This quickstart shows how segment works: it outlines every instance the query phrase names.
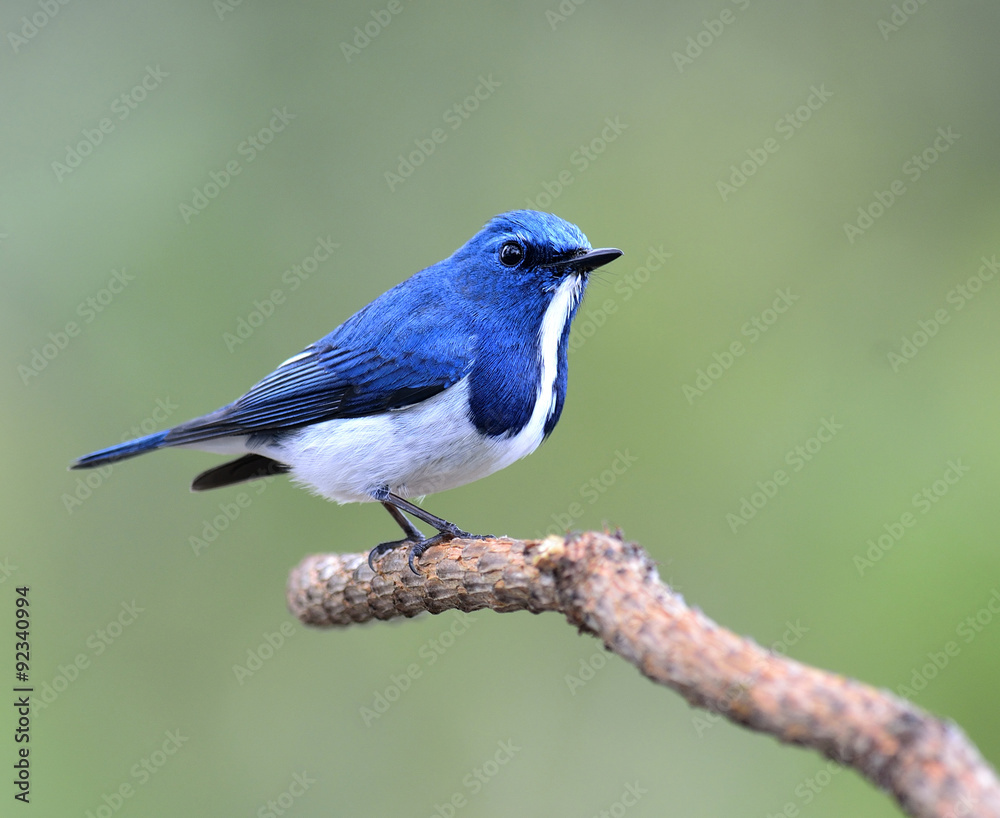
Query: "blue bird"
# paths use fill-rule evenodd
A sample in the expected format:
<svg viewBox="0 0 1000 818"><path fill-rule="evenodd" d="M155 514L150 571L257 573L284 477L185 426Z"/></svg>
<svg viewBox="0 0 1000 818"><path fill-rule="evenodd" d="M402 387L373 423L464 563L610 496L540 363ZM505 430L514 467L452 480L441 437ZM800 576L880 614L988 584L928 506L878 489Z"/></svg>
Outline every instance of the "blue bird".
<svg viewBox="0 0 1000 818"><path fill-rule="evenodd" d="M294 355L233 403L177 426L89 454L76 460L70 468L98 467L161 448L178 447L242 456L197 475L191 490L202 491L284 472L317 494L338 502L381 502L405 534L404 539L380 544L369 553L369 565L393 548L408 544L410 569L428 547L455 537L476 537L408 501L480 479L532 453L556 426L566 398L568 333L592 271L622 256L620 249L593 249L578 227L548 213L521 209L496 216L450 257L427 268L384 293L323 338ZM405 514L433 527L438 534L426 538Z"/></svg>

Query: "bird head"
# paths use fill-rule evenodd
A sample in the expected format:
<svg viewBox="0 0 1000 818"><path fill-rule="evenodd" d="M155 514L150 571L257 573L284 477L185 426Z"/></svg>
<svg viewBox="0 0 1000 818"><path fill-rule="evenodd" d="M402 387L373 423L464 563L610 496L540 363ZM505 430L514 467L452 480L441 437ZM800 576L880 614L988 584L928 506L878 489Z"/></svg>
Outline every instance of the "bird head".
<svg viewBox="0 0 1000 818"><path fill-rule="evenodd" d="M522 303L527 299L543 304L552 298L560 286L572 277L575 302L582 298L589 272L623 255L620 250L609 248L593 250L587 238L578 227L552 214L529 210L515 210L495 216L471 239L452 256L451 261L468 272L466 294L477 292L482 295L502 293Z"/></svg>

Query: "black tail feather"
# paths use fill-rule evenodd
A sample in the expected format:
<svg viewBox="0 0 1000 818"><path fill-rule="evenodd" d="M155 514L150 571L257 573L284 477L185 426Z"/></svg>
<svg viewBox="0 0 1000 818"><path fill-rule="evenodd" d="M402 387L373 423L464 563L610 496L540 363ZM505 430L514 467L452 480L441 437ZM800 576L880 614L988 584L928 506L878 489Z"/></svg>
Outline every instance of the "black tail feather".
<svg viewBox="0 0 1000 818"><path fill-rule="evenodd" d="M202 491L278 474L287 473L291 467L264 456L256 454L248 454L235 460L202 472L193 481L191 487L192 491Z"/></svg>

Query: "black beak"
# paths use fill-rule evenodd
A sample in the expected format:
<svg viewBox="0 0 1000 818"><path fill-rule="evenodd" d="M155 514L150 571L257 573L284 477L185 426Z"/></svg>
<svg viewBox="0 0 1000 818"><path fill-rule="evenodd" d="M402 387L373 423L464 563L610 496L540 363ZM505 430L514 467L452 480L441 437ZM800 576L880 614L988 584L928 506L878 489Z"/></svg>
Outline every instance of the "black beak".
<svg viewBox="0 0 1000 818"><path fill-rule="evenodd" d="M623 251L615 248L601 248L591 250L569 258L556 262L556 266L571 266L586 272L608 264L623 255Z"/></svg>

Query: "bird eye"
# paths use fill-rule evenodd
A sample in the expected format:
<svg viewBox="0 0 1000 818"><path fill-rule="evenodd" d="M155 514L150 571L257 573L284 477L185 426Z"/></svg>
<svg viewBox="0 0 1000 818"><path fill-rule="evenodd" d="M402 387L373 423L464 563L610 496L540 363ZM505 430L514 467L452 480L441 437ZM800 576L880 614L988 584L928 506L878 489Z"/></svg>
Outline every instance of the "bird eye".
<svg viewBox="0 0 1000 818"><path fill-rule="evenodd" d="M525 253L523 248L518 242L506 242L500 249L499 257L502 264L508 267L516 267L524 258Z"/></svg>

